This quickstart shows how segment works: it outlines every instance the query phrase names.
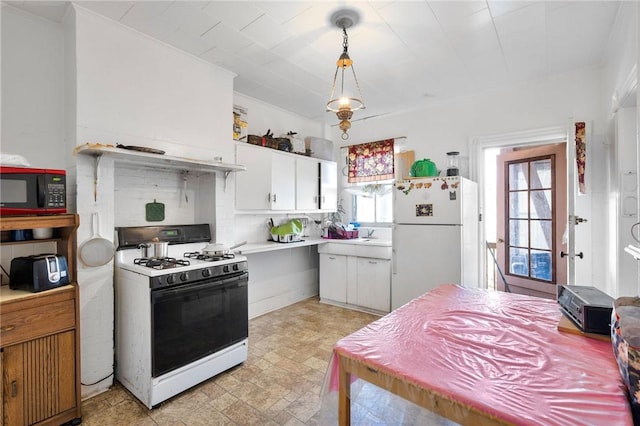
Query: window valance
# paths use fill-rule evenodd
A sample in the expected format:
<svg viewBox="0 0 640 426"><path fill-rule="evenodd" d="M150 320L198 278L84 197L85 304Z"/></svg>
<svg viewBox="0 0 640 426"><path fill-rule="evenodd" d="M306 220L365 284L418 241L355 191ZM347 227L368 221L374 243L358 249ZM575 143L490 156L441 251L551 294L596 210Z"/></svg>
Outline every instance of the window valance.
<svg viewBox="0 0 640 426"><path fill-rule="evenodd" d="M394 139L387 139L378 141L348 146L348 183L369 182L391 179L394 179Z"/></svg>

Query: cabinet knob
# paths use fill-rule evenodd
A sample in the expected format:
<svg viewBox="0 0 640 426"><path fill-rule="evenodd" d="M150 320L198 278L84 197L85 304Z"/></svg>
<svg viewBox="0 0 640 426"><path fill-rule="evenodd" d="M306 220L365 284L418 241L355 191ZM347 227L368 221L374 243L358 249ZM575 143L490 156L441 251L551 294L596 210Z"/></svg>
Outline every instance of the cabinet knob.
<svg viewBox="0 0 640 426"><path fill-rule="evenodd" d="M15 326L13 325L6 325L8 326L4 326L0 327L0 332L6 332L11 331L15 329Z"/></svg>

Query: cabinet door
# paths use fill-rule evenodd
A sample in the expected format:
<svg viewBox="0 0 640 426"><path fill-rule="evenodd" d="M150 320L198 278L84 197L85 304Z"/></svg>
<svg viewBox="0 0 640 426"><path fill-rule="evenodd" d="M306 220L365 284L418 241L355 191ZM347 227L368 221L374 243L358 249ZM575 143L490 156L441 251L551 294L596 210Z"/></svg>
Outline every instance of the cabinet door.
<svg viewBox="0 0 640 426"><path fill-rule="evenodd" d="M363 258L358 258L357 265L357 305L385 312L390 312L390 283L391 279L390 270L390 260L383 259Z"/></svg>
<svg viewBox="0 0 640 426"><path fill-rule="evenodd" d="M320 278L319 290L321 299L327 299L343 303L347 302L347 256L328 254L320 254L320 270L319 272Z"/></svg>
<svg viewBox="0 0 640 426"><path fill-rule="evenodd" d="M295 210L295 178L296 174L295 157L274 152L271 155L271 201L270 206L272 210Z"/></svg>
<svg viewBox="0 0 640 426"><path fill-rule="evenodd" d="M322 210L335 211L337 207L337 166L335 162L320 162L320 209Z"/></svg>
<svg viewBox="0 0 640 426"><path fill-rule="evenodd" d="M318 161L311 159L301 158L296 160L296 210L318 210L319 179L319 165Z"/></svg>
<svg viewBox="0 0 640 426"><path fill-rule="evenodd" d="M251 210L253 209L266 210L271 208L271 169L272 165L270 152L263 148L258 148L247 145L238 144L236 147L236 159L237 163L245 165L247 170L235 174L236 190L236 209L242 210L247 209Z"/></svg>
<svg viewBox="0 0 640 426"><path fill-rule="evenodd" d="M76 401L75 352L75 334L72 330L3 348L3 394L4 416L5 424L15 425L24 424L34 424L40 422L69 410L74 410L80 401Z"/></svg>

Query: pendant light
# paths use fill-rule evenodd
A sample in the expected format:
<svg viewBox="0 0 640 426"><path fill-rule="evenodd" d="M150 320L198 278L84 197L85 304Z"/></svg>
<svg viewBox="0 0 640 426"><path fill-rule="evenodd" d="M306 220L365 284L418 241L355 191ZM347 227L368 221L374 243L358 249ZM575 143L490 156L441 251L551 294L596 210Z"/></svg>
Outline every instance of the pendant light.
<svg viewBox="0 0 640 426"><path fill-rule="evenodd" d="M327 112L335 112L340 122L338 127L342 130L342 139L346 140L349 136L347 132L351 128L351 124L350 120L354 111L365 108L363 99L352 61L348 53L348 38L347 29L357 24L359 20L359 14L352 10L347 9L337 11L332 15L331 20L338 28L342 29L343 35L343 51L336 63L336 70L334 75L330 98L327 104Z"/></svg>

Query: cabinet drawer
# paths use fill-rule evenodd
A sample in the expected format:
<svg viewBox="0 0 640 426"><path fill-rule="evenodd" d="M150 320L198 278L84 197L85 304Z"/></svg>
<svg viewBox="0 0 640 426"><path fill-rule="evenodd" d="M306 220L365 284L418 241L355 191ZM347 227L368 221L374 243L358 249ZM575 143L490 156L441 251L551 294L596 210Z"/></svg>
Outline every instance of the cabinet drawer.
<svg viewBox="0 0 640 426"><path fill-rule="evenodd" d="M75 303L74 299L68 299L49 304L44 306L36 306L16 311L3 313L0 319L0 337L3 347L59 332L63 330L71 329L75 327Z"/></svg>

